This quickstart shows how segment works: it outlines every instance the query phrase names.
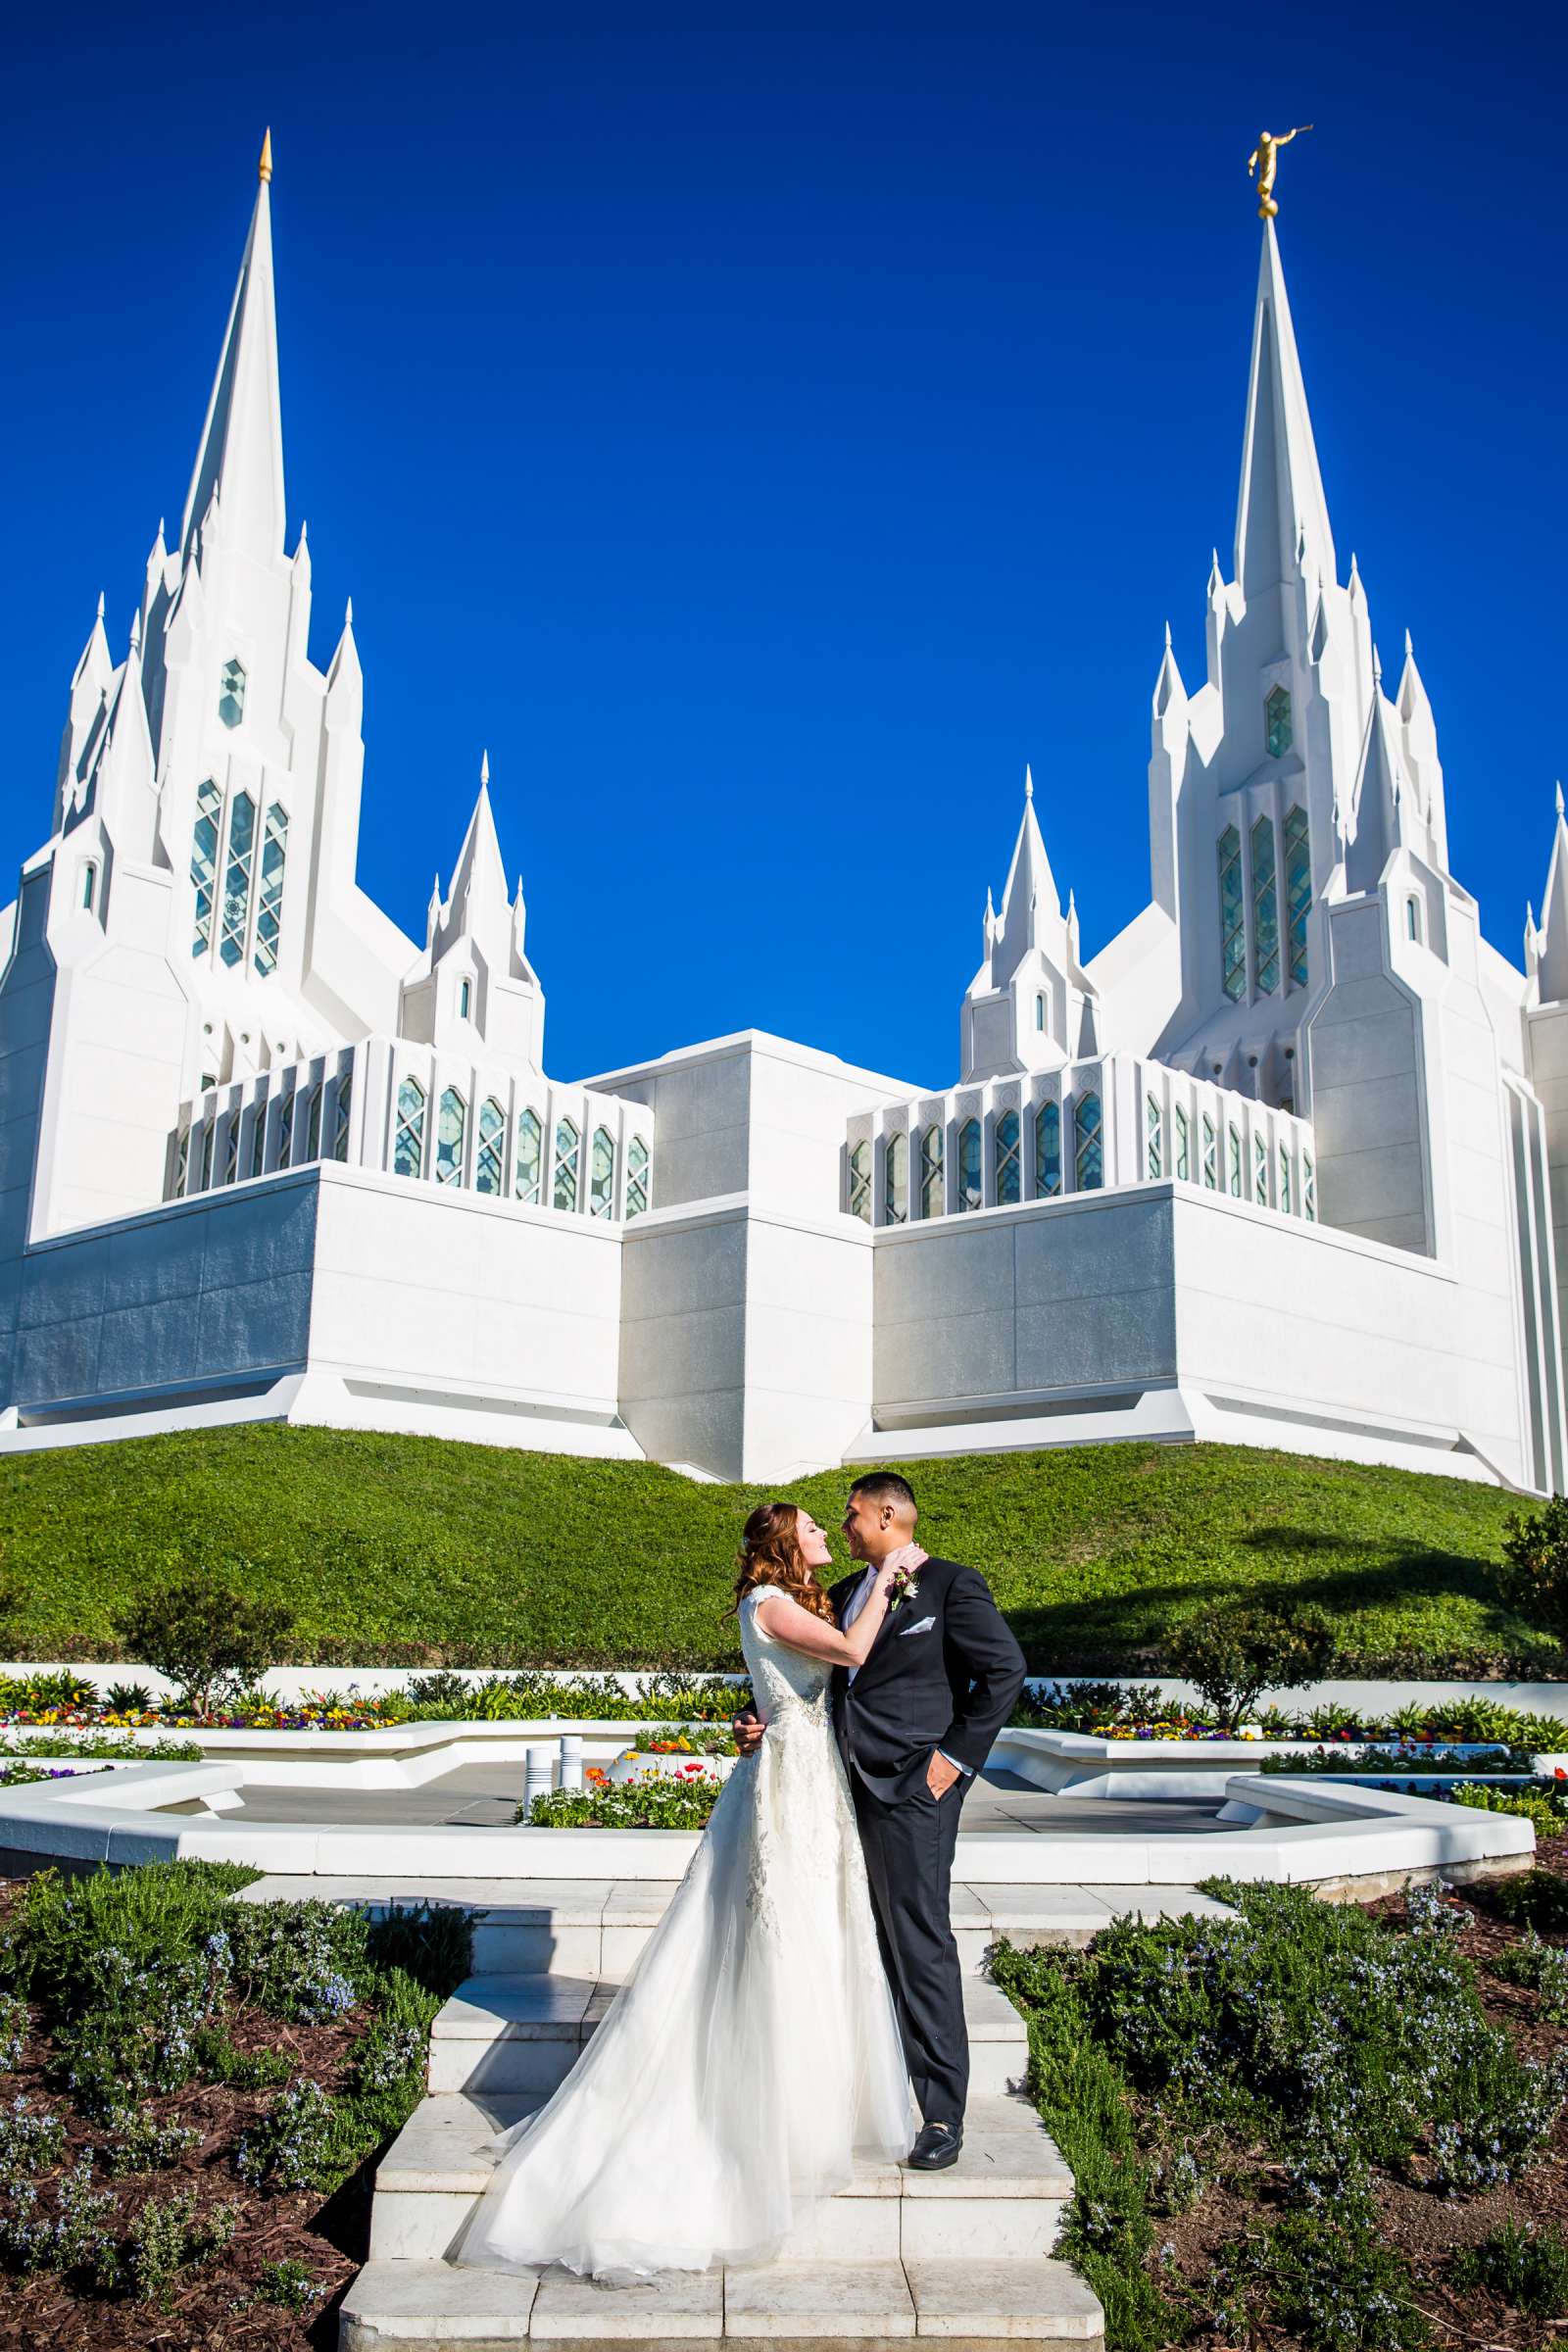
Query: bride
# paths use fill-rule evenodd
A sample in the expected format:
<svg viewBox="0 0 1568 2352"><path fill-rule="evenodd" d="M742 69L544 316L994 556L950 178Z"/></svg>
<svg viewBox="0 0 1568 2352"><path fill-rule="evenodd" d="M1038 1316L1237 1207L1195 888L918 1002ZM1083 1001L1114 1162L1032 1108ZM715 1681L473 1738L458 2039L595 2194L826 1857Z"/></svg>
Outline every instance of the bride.
<svg viewBox="0 0 1568 2352"><path fill-rule="evenodd" d="M774 1502L757 1508L746 1521L735 1594L743 1651L767 1735L756 1756L738 1761L717 1799L705 1837L662 1920L571 2074L544 2108L506 2138L507 2153L454 2253L461 2264L516 2269L557 2264L612 2281L768 2257L788 2234L803 2205L846 2187L858 2150L902 2160L917 2126L891 1994L880 1956L853 1805L828 1708L832 1670L862 1664L885 1617L892 1576L926 1556L912 1544L888 1557L850 1632L841 1632L814 1571L832 1560L823 1531L798 1506Z"/></svg>

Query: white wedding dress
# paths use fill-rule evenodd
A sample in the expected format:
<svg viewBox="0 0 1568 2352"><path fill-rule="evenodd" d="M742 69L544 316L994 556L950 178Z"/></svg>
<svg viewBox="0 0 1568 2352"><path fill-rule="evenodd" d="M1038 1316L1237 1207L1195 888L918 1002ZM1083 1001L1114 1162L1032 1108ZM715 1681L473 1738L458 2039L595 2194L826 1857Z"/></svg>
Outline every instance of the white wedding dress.
<svg viewBox="0 0 1568 2352"><path fill-rule="evenodd" d="M556 2264L611 2281L770 2256L807 2203L847 2186L857 2150L902 2159L918 2125L876 1936L853 1805L829 1717L829 1668L770 1639L756 1620L766 1586L746 1596L740 1611L742 1646L766 1735L756 1757L738 1762L717 1800L706 1835L663 1917L571 2074L543 2109L502 2141L508 2152L454 2254L462 2264L519 2269Z"/></svg>

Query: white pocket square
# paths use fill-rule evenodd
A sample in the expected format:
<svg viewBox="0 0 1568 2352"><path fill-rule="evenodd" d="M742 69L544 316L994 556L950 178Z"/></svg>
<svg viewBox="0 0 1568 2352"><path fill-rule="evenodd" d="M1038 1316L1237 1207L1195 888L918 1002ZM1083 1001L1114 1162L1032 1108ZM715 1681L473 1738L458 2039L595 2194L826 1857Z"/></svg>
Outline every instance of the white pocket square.
<svg viewBox="0 0 1568 2352"><path fill-rule="evenodd" d="M917 1622L900 1630L898 1638L905 1638L928 1632L934 1627L935 1621L934 1615L929 1615Z"/></svg>

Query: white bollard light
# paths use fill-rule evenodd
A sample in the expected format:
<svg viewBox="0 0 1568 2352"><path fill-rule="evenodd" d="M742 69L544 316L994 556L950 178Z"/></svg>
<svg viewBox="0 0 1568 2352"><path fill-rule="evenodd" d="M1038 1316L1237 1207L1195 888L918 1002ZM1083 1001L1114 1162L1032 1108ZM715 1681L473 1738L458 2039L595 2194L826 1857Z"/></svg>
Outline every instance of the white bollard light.
<svg viewBox="0 0 1568 2352"><path fill-rule="evenodd" d="M564 1735L560 1740L559 1787L562 1790L571 1789L580 1790L583 1786L583 1769L582 1740L580 1735Z"/></svg>
<svg viewBox="0 0 1568 2352"><path fill-rule="evenodd" d="M523 1797L524 1821L531 1817L534 1804L539 1796L550 1793L553 1786L553 1759L549 1747L541 1745L530 1745L526 1751L525 1774Z"/></svg>

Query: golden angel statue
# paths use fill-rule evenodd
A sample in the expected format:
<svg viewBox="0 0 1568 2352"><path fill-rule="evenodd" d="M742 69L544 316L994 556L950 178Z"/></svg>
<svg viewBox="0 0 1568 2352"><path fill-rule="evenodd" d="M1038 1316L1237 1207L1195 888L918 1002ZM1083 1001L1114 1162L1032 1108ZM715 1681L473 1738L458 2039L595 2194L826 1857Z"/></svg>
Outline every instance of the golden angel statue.
<svg viewBox="0 0 1568 2352"><path fill-rule="evenodd" d="M1248 168L1250 178L1255 172L1259 198L1258 215L1265 220L1277 216L1278 206L1273 196L1279 150L1302 132L1312 129L1313 124L1298 125L1284 134L1273 134L1265 130L1259 134L1257 145L1249 159Z"/></svg>

